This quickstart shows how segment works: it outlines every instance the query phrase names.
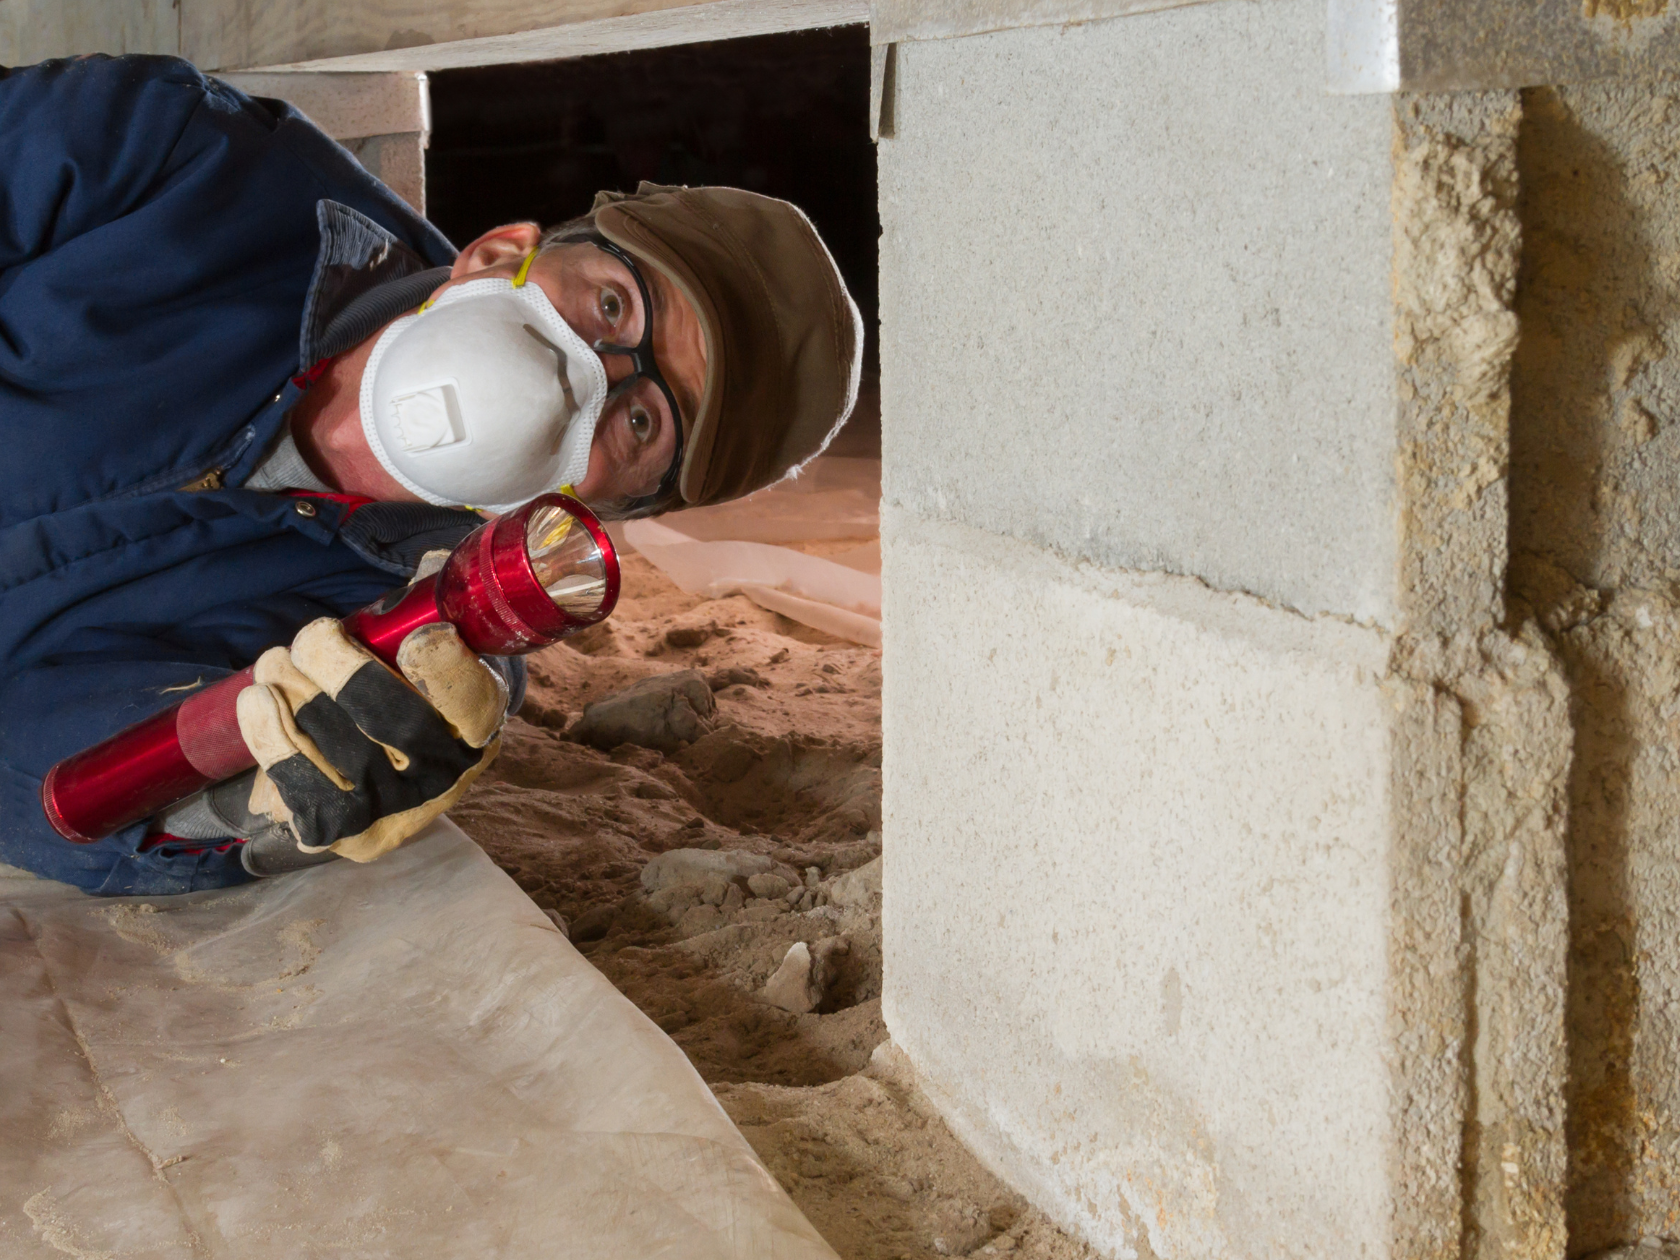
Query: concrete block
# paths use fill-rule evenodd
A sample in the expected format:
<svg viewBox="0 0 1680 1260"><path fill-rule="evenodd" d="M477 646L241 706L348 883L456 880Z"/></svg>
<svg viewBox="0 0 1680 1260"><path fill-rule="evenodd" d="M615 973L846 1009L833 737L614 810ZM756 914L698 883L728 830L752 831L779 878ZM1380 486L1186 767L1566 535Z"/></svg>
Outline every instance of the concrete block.
<svg viewBox="0 0 1680 1260"><path fill-rule="evenodd" d="M980 532L894 513L887 516L888 707L885 726L885 1018L962 1134L1018 1185L1115 1257L1146 1243L1160 1256L1385 1255L1391 1139L1385 998L1393 699L1382 684L1388 646L1378 634L1332 622L1316 624L1171 578L1077 572ZM930 652L948 664L938 672L917 665Z"/></svg>
<svg viewBox="0 0 1680 1260"><path fill-rule="evenodd" d="M1416 648L1334 618L1308 619L1186 579L1074 565L1013 540L895 509L886 513L885 1018L953 1126L1003 1175L1109 1255L1375 1257L1457 1254L1467 1209L1508 1254L1560 1255L1563 942L1561 798L1568 752L1563 692L1543 643L1505 638Z"/></svg>
<svg viewBox="0 0 1680 1260"><path fill-rule="evenodd" d="M416 132L381 135L347 141L345 145L363 166L419 213L425 214L425 134Z"/></svg>
<svg viewBox="0 0 1680 1260"><path fill-rule="evenodd" d="M892 138L880 144L885 498L929 518L962 521L1112 567L1183 572L1293 608L1394 625L1400 610L1395 462L1396 409L1391 292L1392 104L1385 98L1330 98L1323 92L1324 10L1318 0L1282 0L1262 5L1201 5L1102 23L898 45Z"/></svg>
<svg viewBox="0 0 1680 1260"><path fill-rule="evenodd" d="M424 73L234 73L217 76L250 96L286 100L329 136L342 140L413 133L428 134L431 129L429 82Z"/></svg>

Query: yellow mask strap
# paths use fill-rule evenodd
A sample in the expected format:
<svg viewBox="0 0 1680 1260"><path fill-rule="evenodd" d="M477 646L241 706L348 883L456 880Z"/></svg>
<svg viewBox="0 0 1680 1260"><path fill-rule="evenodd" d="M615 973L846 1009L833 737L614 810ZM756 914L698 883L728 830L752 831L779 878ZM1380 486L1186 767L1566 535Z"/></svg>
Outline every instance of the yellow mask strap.
<svg viewBox="0 0 1680 1260"><path fill-rule="evenodd" d="M526 255L511 282L514 288L522 287L526 283L529 271L538 251L533 251ZM435 300L435 295L426 300L418 309L417 313L423 313L430 308Z"/></svg>

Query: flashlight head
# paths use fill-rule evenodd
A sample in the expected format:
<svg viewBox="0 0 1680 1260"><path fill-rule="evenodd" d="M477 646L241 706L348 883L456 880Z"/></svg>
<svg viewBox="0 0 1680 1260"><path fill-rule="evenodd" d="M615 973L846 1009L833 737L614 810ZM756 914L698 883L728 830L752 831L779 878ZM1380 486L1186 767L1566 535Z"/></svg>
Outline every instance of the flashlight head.
<svg viewBox="0 0 1680 1260"><path fill-rule="evenodd" d="M602 523L582 502L569 495L547 494L478 528L454 549L437 579L438 611L455 626L468 647L483 654L514 655L536 650L601 621L611 613L619 594L620 576L616 551Z"/></svg>

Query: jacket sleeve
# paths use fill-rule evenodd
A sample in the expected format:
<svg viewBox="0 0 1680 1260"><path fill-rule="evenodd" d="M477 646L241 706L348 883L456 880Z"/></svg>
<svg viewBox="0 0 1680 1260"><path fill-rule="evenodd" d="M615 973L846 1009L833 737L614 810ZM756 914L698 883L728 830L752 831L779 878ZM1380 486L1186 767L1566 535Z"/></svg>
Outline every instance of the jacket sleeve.
<svg viewBox="0 0 1680 1260"><path fill-rule="evenodd" d="M227 675L228 670L176 658L161 645L153 645L144 660L139 645L126 661L93 658L38 665L12 678L0 691L0 862L99 893L172 893L219 885L238 872L212 854L184 860L138 854L148 824L140 822L92 844L74 844L58 836L47 821L40 800L41 782L53 762L186 695L183 689Z"/></svg>
<svg viewBox="0 0 1680 1260"><path fill-rule="evenodd" d="M0 269L37 257L70 239L115 221L141 203L167 174L172 153L197 108L204 104L211 83L188 63L177 58L101 55L0 70ZM229 111L242 107L231 92L224 99Z"/></svg>
<svg viewBox="0 0 1680 1260"><path fill-rule="evenodd" d="M139 852L151 820L142 820L90 845L74 844L58 836L47 821L40 800L42 780L56 762L234 672L228 653L212 648L134 637L124 645L121 633L111 633L99 651L69 655L28 668L0 686L0 862L106 895L171 894L241 882L245 878L236 853L214 844ZM524 697L526 672L522 658L490 658L510 682L512 712ZM255 632L284 643L298 611L286 608L271 630ZM241 640L253 631L241 626Z"/></svg>
<svg viewBox="0 0 1680 1260"><path fill-rule="evenodd" d="M288 641L299 623L342 612L340 607L289 594L228 610L228 618L203 617L166 635L138 633L114 626L83 635L83 649L60 653L14 673L0 687L0 862L97 892L112 894L183 892L243 880L237 857L212 851L182 855L137 852L149 825L145 819L92 844L74 844L58 836L46 819L40 800L41 784L53 764L227 676L269 644Z"/></svg>

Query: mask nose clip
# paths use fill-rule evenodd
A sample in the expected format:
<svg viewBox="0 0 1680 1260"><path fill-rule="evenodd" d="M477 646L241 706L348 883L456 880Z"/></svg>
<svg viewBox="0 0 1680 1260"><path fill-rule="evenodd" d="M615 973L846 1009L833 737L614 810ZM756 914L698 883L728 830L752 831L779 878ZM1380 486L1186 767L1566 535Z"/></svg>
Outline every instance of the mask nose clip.
<svg viewBox="0 0 1680 1260"><path fill-rule="evenodd" d="M579 409L569 374L570 360L564 348L546 336L541 331L527 322L523 327L524 331L537 342L555 354L557 362L557 378L569 408L574 411ZM608 400L613 396L609 389Z"/></svg>

